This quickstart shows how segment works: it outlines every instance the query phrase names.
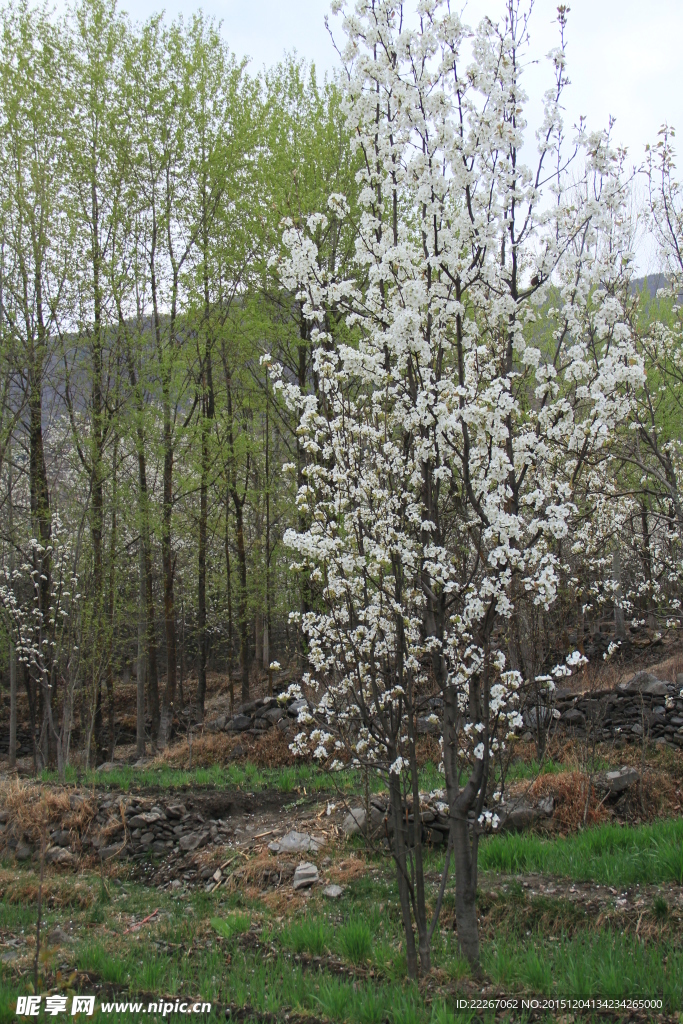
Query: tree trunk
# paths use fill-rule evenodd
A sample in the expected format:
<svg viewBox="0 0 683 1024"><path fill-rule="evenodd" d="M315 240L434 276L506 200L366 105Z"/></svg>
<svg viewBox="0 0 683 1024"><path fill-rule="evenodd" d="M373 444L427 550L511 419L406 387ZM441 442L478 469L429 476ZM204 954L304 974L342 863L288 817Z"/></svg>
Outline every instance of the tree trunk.
<svg viewBox="0 0 683 1024"><path fill-rule="evenodd" d="M198 558L199 567L198 580L198 677L197 700L199 717L203 722L206 687L206 670L208 641L206 623L206 554L208 507L208 487L210 466L209 442L211 426L215 411L212 364L211 314L209 283L209 249L206 181L202 193L202 223L205 344L201 375L202 397L200 507Z"/></svg>
<svg viewBox="0 0 683 1024"><path fill-rule="evenodd" d="M226 381L228 416L228 439L230 455L230 491L235 511L239 577L238 614L238 623L240 639L240 664L242 688L242 702L249 701L249 632L247 582L246 551L244 535L243 507L246 500L250 461L248 455L246 462L245 487L241 498L238 491L235 453L231 381L227 371L227 360L224 359L226 371Z"/></svg>
<svg viewBox="0 0 683 1024"><path fill-rule="evenodd" d="M16 768L17 726L17 666L15 646L10 636L9 647L10 703L9 740L9 770ZM15 563L13 519L13 474L11 441L8 447L8 506L9 528L9 565L10 577L13 581Z"/></svg>
<svg viewBox="0 0 683 1024"><path fill-rule="evenodd" d="M116 561L117 527L117 475L118 439L115 435L113 449L112 472L110 560L109 571L108 646L107 669L108 720L109 740L108 760L113 762L115 747L115 710L114 687L114 649L115 615Z"/></svg>
<svg viewBox="0 0 683 1024"><path fill-rule="evenodd" d="M161 712L159 728L159 745L162 749L167 746L171 731L174 709L176 686L176 641L174 595L174 569L171 536L173 468L173 447L171 423L170 398L167 388L163 399L164 433L163 505L162 510L162 563L164 578L164 610L166 641L167 677Z"/></svg>
<svg viewBox="0 0 683 1024"><path fill-rule="evenodd" d="M243 509L243 501L238 500L236 489L233 494L235 510L240 590L239 590L238 613L240 640L240 663L242 690L241 695L243 703L249 700L249 628L248 613L246 552L244 538Z"/></svg>
<svg viewBox="0 0 683 1024"><path fill-rule="evenodd" d="M390 774L389 780L390 804L393 822L394 854L396 866L400 905L406 943L406 951L408 976L413 979L417 978L418 972L417 958L411 913L411 907L408 877L408 867L406 851L407 845L407 828L402 812L402 801L400 779L398 775Z"/></svg>
<svg viewBox="0 0 683 1024"><path fill-rule="evenodd" d="M265 554L266 586L266 610L263 637L263 667L269 674L269 695L272 695L272 673L270 669L271 601L271 588L270 565L271 554L270 539L270 470L269 447L269 405L268 376L266 371L265 455L266 519Z"/></svg>
<svg viewBox="0 0 683 1024"><path fill-rule="evenodd" d="M126 345L126 355L130 381L134 391L137 417L138 498L140 521L140 536L142 567L144 582L145 628L145 671L148 709L151 717L151 730L152 744L155 744L158 733L160 717L153 581L151 550L151 534L149 516L149 499L146 475L145 438L142 419L144 412L144 400L140 381L138 380L130 345ZM120 321L125 332L125 326L121 317Z"/></svg>
<svg viewBox="0 0 683 1024"><path fill-rule="evenodd" d="M625 639L625 627L623 606L622 599L621 576L621 563L620 550L618 542L613 551L613 567L614 601L615 637L620 641Z"/></svg>
<svg viewBox="0 0 683 1024"><path fill-rule="evenodd" d="M146 607L146 591L144 546L140 537L139 544L139 568L138 635L137 678L136 697L136 751L138 758L143 757L146 753L145 730L145 692L146 658L145 653L147 628L145 611Z"/></svg>
<svg viewBox="0 0 683 1024"><path fill-rule="evenodd" d="M198 673L197 706L199 718L203 722L206 687L207 641L206 586L206 560L207 538L209 462L209 441L210 421L213 416L213 396L209 402L205 394L202 401L201 450L200 511L198 549Z"/></svg>
<svg viewBox="0 0 683 1024"><path fill-rule="evenodd" d="M234 698L234 687L232 675L234 650L234 639L231 586L231 569L229 539L229 502L230 498L229 491L226 495L224 543L226 566L227 596L228 610L228 644L227 667L230 695L230 713L233 714Z"/></svg>
<svg viewBox="0 0 683 1024"><path fill-rule="evenodd" d="M456 878L456 925L458 938L463 954L473 966L477 967L479 960L479 944L476 908L476 845L474 859L469 829L468 813L475 805L483 783L483 762L477 760L469 780L464 788L460 790L458 756L459 713L455 688L447 686L444 690L444 723L443 727L444 749L444 766L450 817L450 837L454 855Z"/></svg>
<svg viewBox="0 0 683 1024"><path fill-rule="evenodd" d="M451 819L451 840L454 851L456 882L456 922L458 939L462 952L469 962L474 965L478 964L480 954L476 905L476 881L474 877L474 868L467 815L460 812L456 820Z"/></svg>

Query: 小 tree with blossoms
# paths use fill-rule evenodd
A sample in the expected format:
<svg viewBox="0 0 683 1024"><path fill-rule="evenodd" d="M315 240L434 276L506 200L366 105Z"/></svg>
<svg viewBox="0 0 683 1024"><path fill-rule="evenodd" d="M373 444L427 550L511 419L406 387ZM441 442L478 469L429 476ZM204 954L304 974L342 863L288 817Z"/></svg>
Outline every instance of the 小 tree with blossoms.
<svg viewBox="0 0 683 1024"><path fill-rule="evenodd" d="M541 127L530 137L525 118L524 65L528 39L528 11L516 0L508 0L501 22L485 19L472 31L446 0L420 0L414 10L398 0L336 1L332 9L343 16L344 108L362 164L354 275L341 279L321 264L312 238L325 213L285 228L289 257L280 270L311 323L320 398L305 394L275 365L276 386L300 418L299 432L308 463L297 500L311 526L284 537L317 590L314 609L301 617L319 697L315 728L296 737L298 750L313 744L317 757L337 769L347 755L387 776L393 828L391 832L410 976L430 969L430 948L453 852L457 932L464 955L476 965L479 951L475 898L479 836L497 825L494 760L519 722L524 666L515 662L512 626L525 608L552 606L558 587L558 541L567 536L577 509L573 496L582 474L624 418L643 375L620 300L631 271L623 157L611 147L609 132L589 134L582 123L566 138L563 122L566 8L558 8L559 45L549 54L551 76ZM450 828L447 861L436 911L428 916L424 892L416 740L417 719L438 711ZM329 328L333 318L346 320L350 343L334 346ZM345 196L334 194L328 203L336 218L349 214ZM550 675L570 674L582 657L574 651ZM541 308L545 319L541 340L536 326Z"/></svg>

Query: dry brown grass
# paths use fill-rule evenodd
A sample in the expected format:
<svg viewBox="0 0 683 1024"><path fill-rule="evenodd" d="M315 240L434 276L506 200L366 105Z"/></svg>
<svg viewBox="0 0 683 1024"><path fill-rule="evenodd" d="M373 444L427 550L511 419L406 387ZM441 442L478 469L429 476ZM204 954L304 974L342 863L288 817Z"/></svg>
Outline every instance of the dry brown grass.
<svg viewBox="0 0 683 1024"><path fill-rule="evenodd" d="M366 860L364 855L360 852L355 855L340 861L331 866L328 872L330 879L334 882L341 885L345 885L356 879L365 875L368 869Z"/></svg>
<svg viewBox="0 0 683 1024"><path fill-rule="evenodd" d="M42 898L46 906L51 908L74 907L83 910L93 906L98 892L90 883L52 872L50 868L46 868L43 881ZM18 873L0 868L0 897L12 905L37 903L39 884L39 872L35 870Z"/></svg>
<svg viewBox="0 0 683 1024"><path fill-rule="evenodd" d="M589 776L579 771L572 771L551 775L542 775L533 782L529 790L530 795L535 798L552 795L556 805L553 819L561 831L574 831L584 824L596 825L608 819L608 812L598 791L591 785Z"/></svg>
<svg viewBox="0 0 683 1024"><path fill-rule="evenodd" d="M222 765L232 762L239 764L248 762L263 768L281 767L301 762L301 758L295 758L289 748L289 739L278 728L271 728L259 736L227 733L207 733L194 739L192 750L192 767L209 767L213 765ZM154 767L168 766L187 769L189 765L189 746L187 739L183 739L158 755L153 762Z"/></svg>
<svg viewBox="0 0 683 1024"><path fill-rule="evenodd" d="M80 832L85 830L97 812L97 803L93 794L85 793L79 795L83 798L74 809L70 804L70 793L62 789L56 789L15 779L0 785L0 805L10 813L5 836L26 837L29 841L38 842L44 831L57 825Z"/></svg>

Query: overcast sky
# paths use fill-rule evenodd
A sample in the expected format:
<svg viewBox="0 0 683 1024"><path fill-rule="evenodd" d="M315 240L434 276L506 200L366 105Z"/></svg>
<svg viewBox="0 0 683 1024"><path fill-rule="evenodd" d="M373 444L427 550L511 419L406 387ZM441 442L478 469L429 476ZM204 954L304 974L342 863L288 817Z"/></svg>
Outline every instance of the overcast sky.
<svg viewBox="0 0 683 1024"><path fill-rule="evenodd" d="M581 114L587 116L589 129L605 126L610 115L616 118L614 140L628 147L630 161L638 165L643 159L645 143L655 141L660 125L665 121L679 129L683 141L683 63L679 54L683 33L683 0L575 0L569 0L570 12L567 32L570 85L565 97L567 122L573 124ZM276 62L289 49L315 63L321 73L333 71L337 57L323 22L330 0L165 0L119 0L134 19L143 19L163 6L169 18L182 12L186 17L200 8L222 21L224 37L236 55L251 57L252 72ZM531 58L539 61L529 67L525 86L533 101L528 111L531 128L540 114L540 97L550 81L545 54L557 42L556 0L536 0L531 21ZM485 14L497 19L503 8L503 0L470 0L465 9L465 20L473 25ZM332 18L332 24L339 34L338 19ZM642 256L642 269L647 271L647 258Z"/></svg>

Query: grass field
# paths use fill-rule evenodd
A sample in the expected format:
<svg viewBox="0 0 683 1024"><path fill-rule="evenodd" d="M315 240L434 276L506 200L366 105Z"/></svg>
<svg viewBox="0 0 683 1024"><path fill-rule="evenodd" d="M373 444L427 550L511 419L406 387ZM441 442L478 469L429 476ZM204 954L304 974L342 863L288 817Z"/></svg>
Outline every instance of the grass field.
<svg viewBox="0 0 683 1024"><path fill-rule="evenodd" d="M494 870L510 874L535 871L567 876L580 881L592 881L608 885L628 885L638 883L672 882L683 886L683 819L679 818L633 828L611 825L588 829L568 837L548 840L537 835L513 834L491 837L482 843L479 856L481 870Z"/></svg>
<svg viewBox="0 0 683 1024"><path fill-rule="evenodd" d="M473 984L467 963L460 958L453 930L453 895L449 890L434 945L432 976L419 986L408 982L391 861L355 849L358 868L339 902L328 902L315 888L308 899L265 896L248 887L208 894L203 891L160 892L126 876L124 867L103 886L98 874L51 875L46 882L44 935L55 925L71 922L77 942L47 950L41 961L44 985L75 985L73 971L85 971L103 987L102 999L153 998L157 995L199 998L221 1006L250 1007L253 1021L290 1012L317 1019L356 1024L432 1024L483 1018L455 1010L454 998ZM498 993L546 996L660 998L670 1014L683 1007L683 937L664 900L653 898L644 908L638 925L612 916L600 925L595 914L560 899L528 895L512 877L515 872L550 871L577 880L627 884L680 879L676 875L683 839L683 822L675 821L637 828L598 827L567 839L509 836L492 838L482 845L481 935L483 976ZM8 863L1 871L0 928L30 941L35 927L37 880L35 869L10 870ZM14 999L28 989L17 968L1 964L0 1020L14 1019ZM442 855L429 853L427 867L433 901ZM137 931L123 935L133 920L139 921L156 910L156 917ZM124 1018L111 1012L105 1020ZM334 853L349 859L349 850Z"/></svg>

